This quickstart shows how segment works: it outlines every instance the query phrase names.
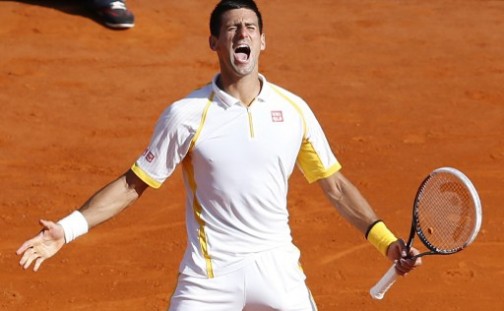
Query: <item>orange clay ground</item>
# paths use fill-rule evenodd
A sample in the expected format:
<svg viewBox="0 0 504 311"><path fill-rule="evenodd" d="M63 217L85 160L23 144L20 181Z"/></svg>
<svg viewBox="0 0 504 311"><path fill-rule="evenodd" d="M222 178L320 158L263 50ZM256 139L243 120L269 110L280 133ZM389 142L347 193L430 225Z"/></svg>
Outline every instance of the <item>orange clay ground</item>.
<svg viewBox="0 0 504 311"><path fill-rule="evenodd" d="M334 0L258 1L264 15L267 48L261 59L261 71L270 81L290 89L308 101L321 122L346 174L361 190L378 213L397 234L406 238L409 228L411 204L418 184L429 171L440 166L454 166L467 174L479 190L485 212L481 233L473 246L454 256L425 257L423 267L396 283L383 301L372 301L367 290L382 276L390 264L331 208L317 185L309 185L297 170L292 177L289 198L293 236L300 249L308 283L321 310L504 310L504 204L504 1L476 0L396 1L382 0L340 1ZM208 18L215 1L201 0L168 1L150 0L127 2L137 19L133 30L115 31L103 27L74 1L18 1L0 1L0 310L165 310L175 285L178 263L185 247L183 193L180 168L160 190L148 190L136 205L68 246L42 265L40 272L23 271L14 252L27 239L39 232L39 218L57 220L81 205L93 192L129 168L148 143L155 120L167 105L209 81L218 69L215 55L208 49Z"/></svg>

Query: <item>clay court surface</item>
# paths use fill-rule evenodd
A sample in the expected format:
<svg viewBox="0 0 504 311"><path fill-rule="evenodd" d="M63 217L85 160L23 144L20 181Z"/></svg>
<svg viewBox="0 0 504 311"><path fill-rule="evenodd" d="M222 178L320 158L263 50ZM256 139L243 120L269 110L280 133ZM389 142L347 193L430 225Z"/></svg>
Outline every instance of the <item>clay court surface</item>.
<svg viewBox="0 0 504 311"><path fill-rule="evenodd" d="M467 173L479 191L485 212L481 234L472 246L455 256L426 257L422 268L399 280L383 301L372 301L367 291L389 267L389 263L331 208L317 185L309 185L297 170L292 177L289 197L293 235L302 252L302 263L320 310L504 310L504 205L504 1L429 1L361 0L357 1L313 0L308 1L258 0L264 16L267 48L261 59L261 71L270 81L290 89L308 101L321 122L347 176L359 187L378 213L397 234L406 238L409 228L411 204L419 182L431 169L450 165ZM1 1L0 6L0 269L0 310L166 310L177 277L177 267L185 246L183 191L180 168L160 190L148 190L135 206L64 248L60 253L42 265L40 272L23 271L14 252L24 241L39 232L38 219L57 220L80 206L93 192L127 170L148 143L156 119L167 105L209 81L218 69L215 55L208 49L208 18L215 1L201 0L168 1L156 0L131 0L127 3L138 19L135 29L116 32L103 27L74 1Z"/></svg>

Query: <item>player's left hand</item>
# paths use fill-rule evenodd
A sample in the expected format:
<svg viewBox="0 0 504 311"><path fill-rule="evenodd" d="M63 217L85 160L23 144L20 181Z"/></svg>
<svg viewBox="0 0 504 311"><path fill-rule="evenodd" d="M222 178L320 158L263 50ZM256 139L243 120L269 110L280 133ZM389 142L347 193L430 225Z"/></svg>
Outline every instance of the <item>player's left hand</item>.
<svg viewBox="0 0 504 311"><path fill-rule="evenodd" d="M413 258L414 256L420 254L418 250L412 247L409 252L403 240L400 239L390 245L387 252L387 257L395 263L396 271L401 275L405 275L414 269L422 264L421 258Z"/></svg>

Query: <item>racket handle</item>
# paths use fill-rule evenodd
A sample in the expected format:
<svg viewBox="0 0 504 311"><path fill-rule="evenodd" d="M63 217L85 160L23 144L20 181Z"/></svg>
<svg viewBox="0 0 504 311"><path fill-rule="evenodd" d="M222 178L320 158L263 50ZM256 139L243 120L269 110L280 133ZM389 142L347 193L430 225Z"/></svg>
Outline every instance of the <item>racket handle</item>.
<svg viewBox="0 0 504 311"><path fill-rule="evenodd" d="M399 276L397 272L396 273L395 265L392 265L383 277L376 284L376 285L371 288L370 293L373 299L376 299L381 300L389 289L395 282Z"/></svg>

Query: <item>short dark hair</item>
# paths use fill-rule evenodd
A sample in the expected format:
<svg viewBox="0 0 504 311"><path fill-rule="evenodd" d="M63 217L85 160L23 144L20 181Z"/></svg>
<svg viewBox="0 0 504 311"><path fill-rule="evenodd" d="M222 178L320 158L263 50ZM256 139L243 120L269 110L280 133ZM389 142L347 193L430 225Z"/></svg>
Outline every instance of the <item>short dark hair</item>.
<svg viewBox="0 0 504 311"><path fill-rule="evenodd" d="M212 36L218 37L220 33L221 21L221 16L226 12L230 10L243 8L248 9L254 11L257 16L258 20L258 24L260 33L262 33L263 27L263 23L261 14L256 4L253 0L221 0L215 7L211 14L210 21L210 31Z"/></svg>

